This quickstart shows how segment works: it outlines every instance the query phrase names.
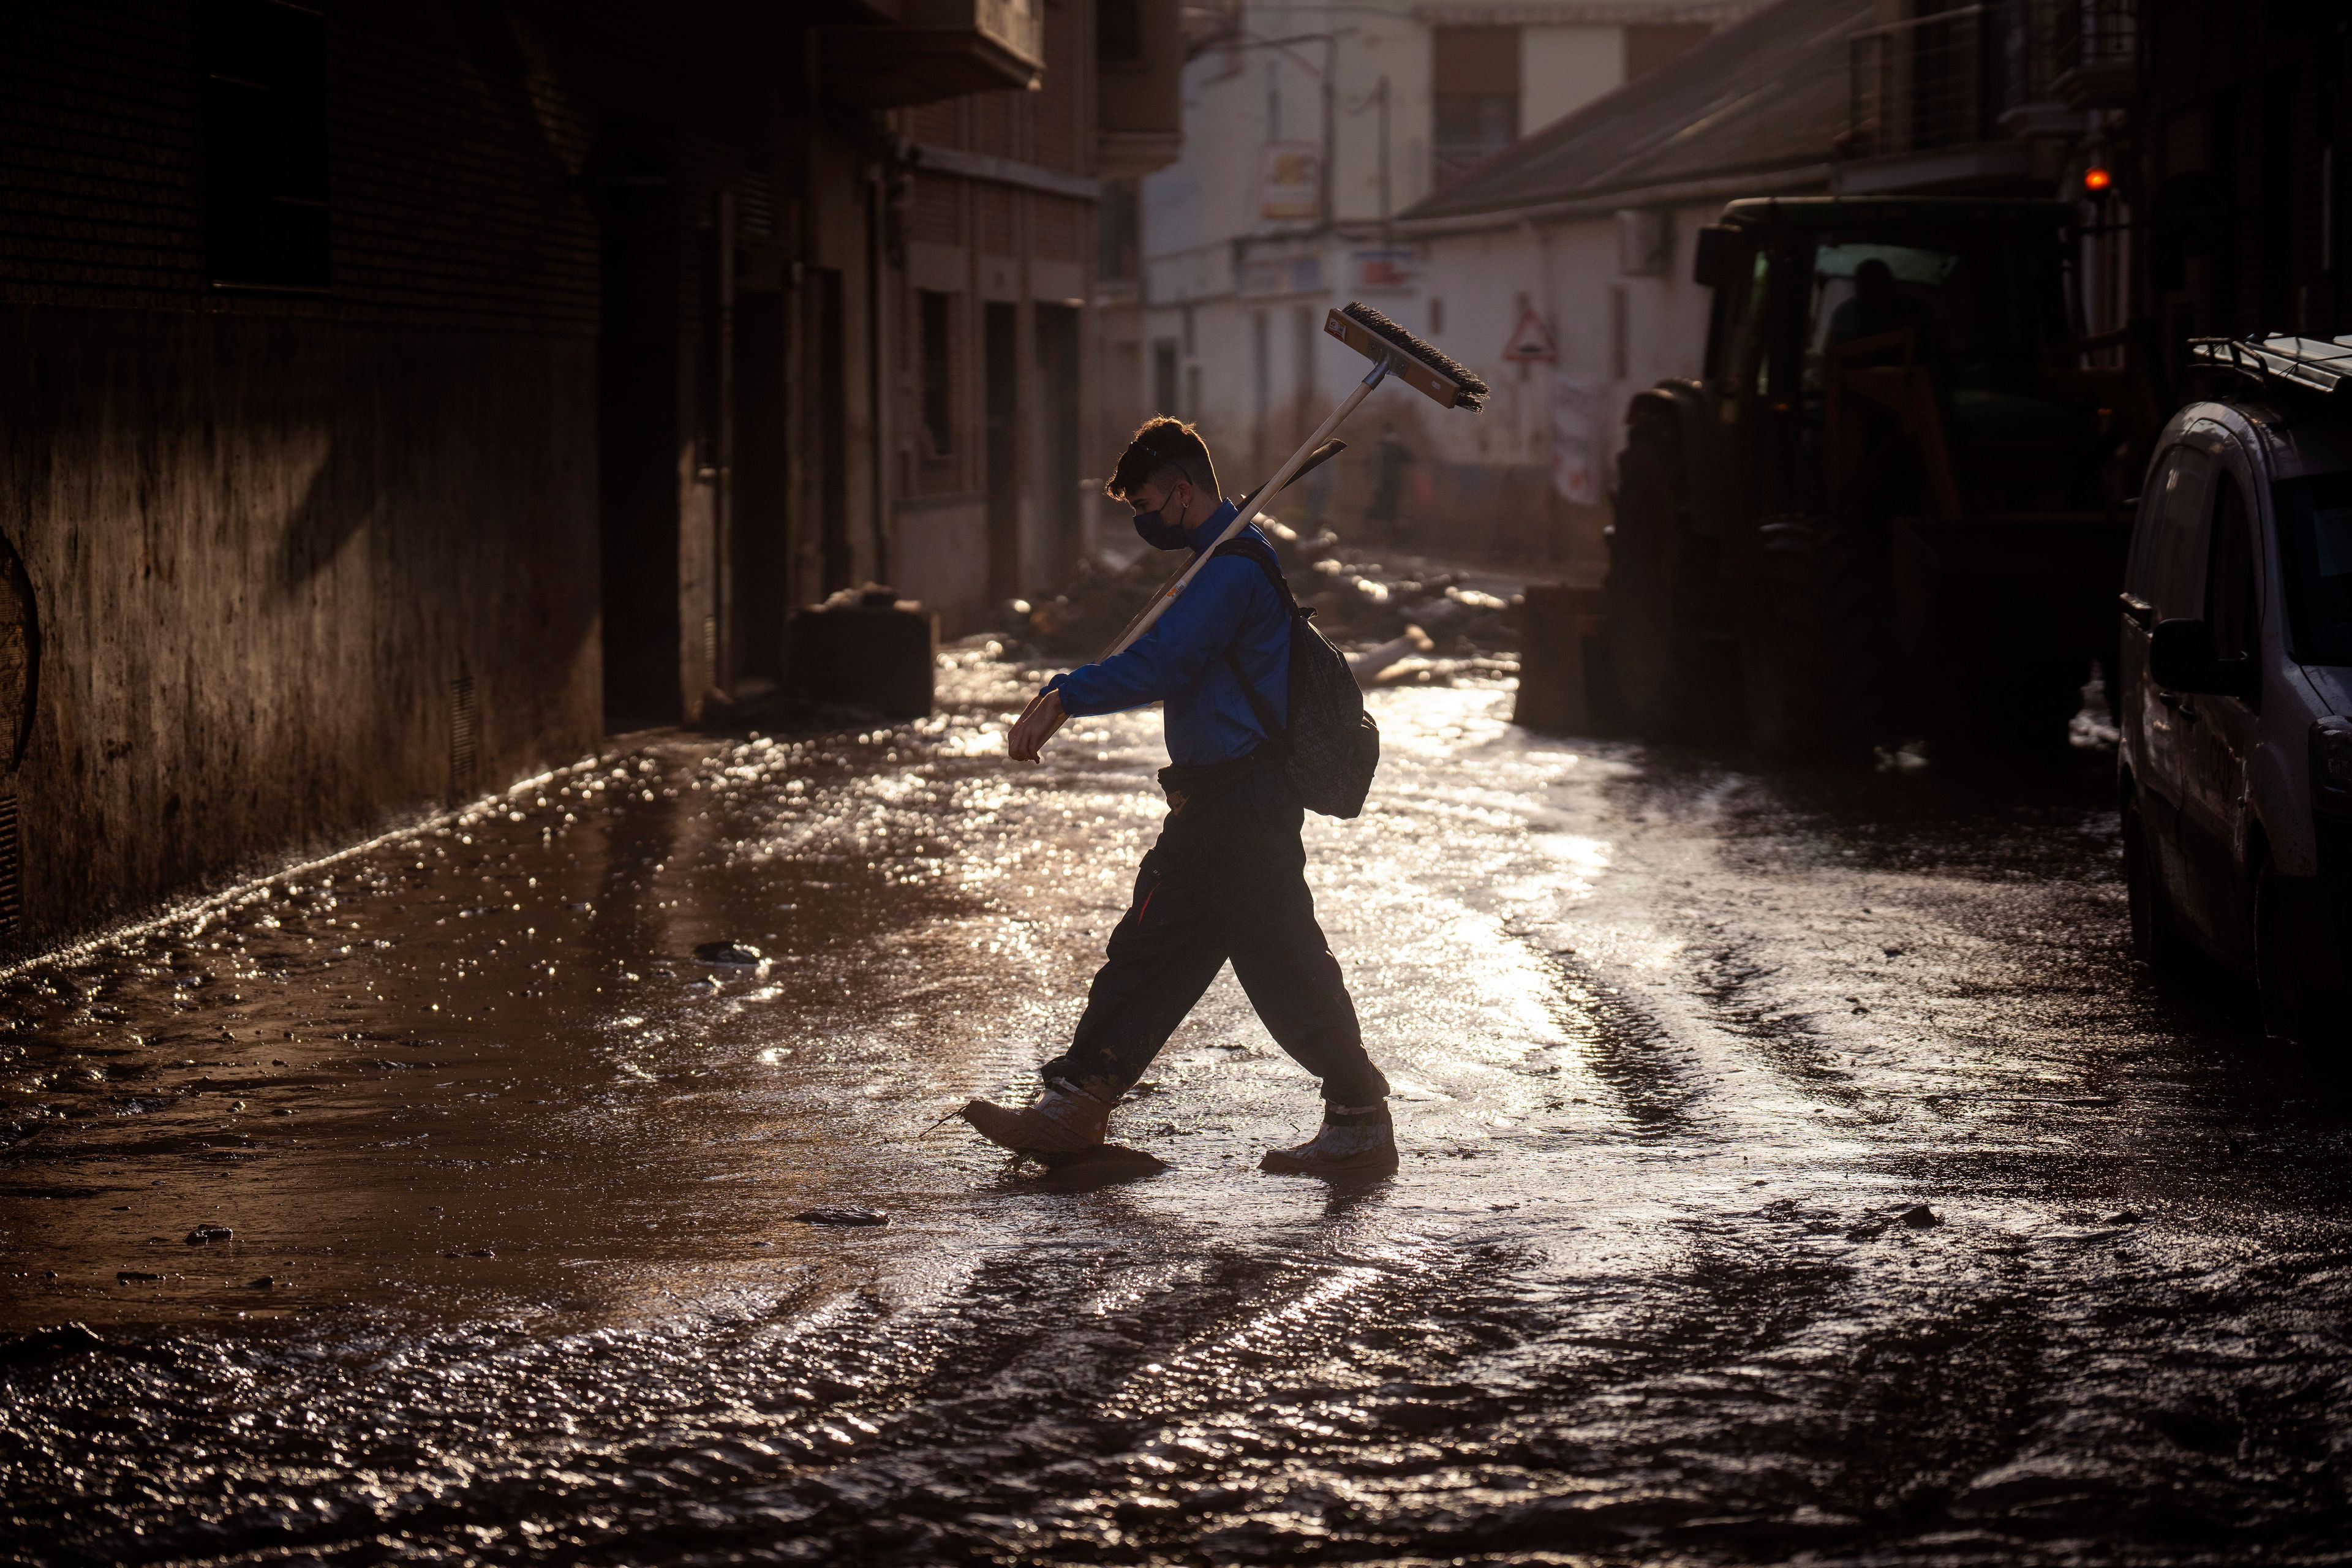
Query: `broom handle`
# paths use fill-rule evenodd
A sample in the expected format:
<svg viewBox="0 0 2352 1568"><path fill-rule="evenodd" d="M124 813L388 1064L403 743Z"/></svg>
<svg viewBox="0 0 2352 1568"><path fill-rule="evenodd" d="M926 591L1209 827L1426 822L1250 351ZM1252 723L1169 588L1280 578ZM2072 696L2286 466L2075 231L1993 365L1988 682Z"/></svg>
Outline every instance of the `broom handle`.
<svg viewBox="0 0 2352 1568"><path fill-rule="evenodd" d="M1216 548L1234 537L1259 516L1266 500L1282 489L1304 462L1360 404L1389 373L1390 362L1384 355L1349 395L1257 492L1245 511L1240 511L1213 542L1171 582L1097 662L1124 651L1144 635L1209 561Z"/></svg>

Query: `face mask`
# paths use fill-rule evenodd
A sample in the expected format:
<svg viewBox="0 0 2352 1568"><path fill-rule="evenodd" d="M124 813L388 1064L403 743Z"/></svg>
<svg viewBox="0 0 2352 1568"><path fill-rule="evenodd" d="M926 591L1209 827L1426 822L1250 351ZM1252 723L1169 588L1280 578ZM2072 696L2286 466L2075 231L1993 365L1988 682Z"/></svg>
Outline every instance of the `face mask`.
<svg viewBox="0 0 2352 1568"><path fill-rule="evenodd" d="M1136 514L1133 519L1135 529L1139 538L1151 548L1166 551L1182 548L1188 543L1189 531L1167 519L1164 506L1160 510Z"/></svg>

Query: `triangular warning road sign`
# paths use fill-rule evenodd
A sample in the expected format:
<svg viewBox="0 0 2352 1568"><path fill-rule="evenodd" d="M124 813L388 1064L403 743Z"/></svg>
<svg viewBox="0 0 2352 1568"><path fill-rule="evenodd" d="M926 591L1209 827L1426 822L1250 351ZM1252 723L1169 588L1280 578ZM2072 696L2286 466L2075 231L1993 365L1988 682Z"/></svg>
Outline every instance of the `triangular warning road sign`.
<svg viewBox="0 0 2352 1568"><path fill-rule="evenodd" d="M1503 359L1513 362L1554 363L1557 358L1556 345L1549 329L1533 309L1525 309L1503 352Z"/></svg>

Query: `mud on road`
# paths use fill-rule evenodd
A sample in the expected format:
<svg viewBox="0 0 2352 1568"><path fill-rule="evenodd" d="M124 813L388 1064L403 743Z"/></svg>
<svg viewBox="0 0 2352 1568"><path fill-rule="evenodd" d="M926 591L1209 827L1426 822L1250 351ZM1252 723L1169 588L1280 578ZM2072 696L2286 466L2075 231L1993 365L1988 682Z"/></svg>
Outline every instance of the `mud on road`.
<svg viewBox="0 0 2352 1568"><path fill-rule="evenodd" d="M1360 1191L1258 1173L1257 1153L1312 1129L1313 1093L1222 979L1113 1127L1172 1166L1151 1179L1087 1191L1007 1167L943 1113L1018 1084L1066 1035L1156 817L1157 715L1076 722L1033 773L1003 761L1016 673L968 650L934 721L880 731L728 741L662 735L490 804L0 978L3 1274L0 1278L0 1552L22 1563L1420 1562L2218 1563L2343 1561L2352 1529L2347 1100L2318 1067L2269 1055L2240 1003L2131 972L2105 759L1969 782L1920 771L1816 780L1515 731L1493 686L1377 693L1388 759L1366 818L1309 826L1313 885L1397 1102L1404 1171ZM883 1226L801 1223L827 1206L884 1212ZM703 964L698 945L757 946L756 966Z"/></svg>

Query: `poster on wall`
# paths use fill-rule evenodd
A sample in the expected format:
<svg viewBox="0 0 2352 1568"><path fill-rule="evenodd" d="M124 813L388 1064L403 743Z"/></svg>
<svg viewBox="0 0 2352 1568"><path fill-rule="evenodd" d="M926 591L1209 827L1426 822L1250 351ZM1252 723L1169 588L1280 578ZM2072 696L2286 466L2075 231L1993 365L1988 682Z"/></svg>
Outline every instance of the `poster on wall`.
<svg viewBox="0 0 2352 1568"><path fill-rule="evenodd" d="M1579 505L1596 505L1601 503L1600 387L1591 380L1557 372L1551 378L1551 468L1554 485L1564 500Z"/></svg>
<svg viewBox="0 0 2352 1568"><path fill-rule="evenodd" d="M1264 146L1261 167L1261 217L1270 222L1314 221L1321 216L1321 148L1315 143L1275 142Z"/></svg>
<svg viewBox="0 0 2352 1568"><path fill-rule="evenodd" d="M1422 269L1421 250L1411 246L1355 250L1349 254L1349 275L1353 291L1411 289Z"/></svg>

